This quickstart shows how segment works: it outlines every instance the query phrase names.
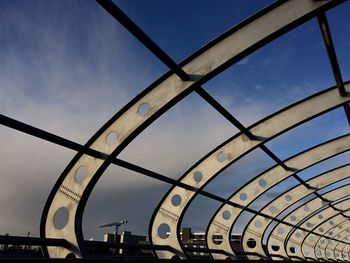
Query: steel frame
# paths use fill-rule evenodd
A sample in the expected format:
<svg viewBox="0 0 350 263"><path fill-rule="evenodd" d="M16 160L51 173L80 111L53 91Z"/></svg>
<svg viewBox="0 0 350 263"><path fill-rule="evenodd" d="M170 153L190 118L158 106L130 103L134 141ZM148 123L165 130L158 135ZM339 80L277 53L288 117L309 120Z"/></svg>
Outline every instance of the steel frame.
<svg viewBox="0 0 350 263"><path fill-rule="evenodd" d="M306 188L302 183L292 188L288 191L280 195L273 200L267 204L262 208L261 212L268 213L272 210L274 211L275 217L277 217L284 211L298 202L300 202L304 198L311 195L314 195L316 190L320 190L330 185L348 178L347 172L349 168L349 164L342 166L323 173L306 181L307 186L308 184L312 188ZM260 256L265 257L269 257L270 254L275 254L272 246L267 246L266 249L263 246L263 237L266 233L266 230L273 221L268 219L255 216L250 221L246 226L243 232L242 243L247 243L249 238L245 234L249 229L253 229L250 231L256 232L257 224L261 230L257 231L262 234L254 237L256 240L256 244L258 248L254 250L263 251L265 252ZM293 215L291 221L297 224L301 219Z"/></svg>
<svg viewBox="0 0 350 263"><path fill-rule="evenodd" d="M343 107L350 124L350 111L349 102L350 82L343 82L325 12L345 1L280 0L237 25L189 57L178 65L110 0L98 0L96 1L171 70L156 81L138 95L104 125L84 146L66 139L2 115L0 117L1 124L78 152L60 176L50 194L43 210L40 228L42 240L64 240L64 246L48 246L45 251L48 256L62 258L68 256L85 257L86 254L81 226L84 209L90 194L97 182L109 165L117 165L170 184L171 187L156 208L149 226L149 237L157 258L166 259L176 256L182 258L189 257L181 242L179 231L183 217L192 201L199 194L223 203L210 220L206 233L207 251L215 259L222 259L235 256L230 244L230 236L236 220L244 210L256 215L247 225L242 235L242 246L248 260L263 257L275 259L279 258L349 260L350 243L342 233L348 230L333 230L338 226L328 225L331 219L339 225L348 225L350 213L346 208L350 200L342 200L350 191L347 185L321 195L316 191L349 176L345 174L349 164L324 173L305 182L296 174L304 169L350 149L350 134L345 135L313 147L286 160L281 160L264 144L276 137L310 120L339 107ZM245 127L210 95L201 86L244 57L314 17L317 17L335 79L336 86L325 90L291 105L263 119L249 127ZM200 96L241 131L215 148L190 168L178 181L117 158L120 152L147 127L168 110L192 92L196 92ZM202 190L206 185L225 169L256 148L259 148L275 161L276 165L257 176L239 189L228 200ZM294 177L300 184L272 201L258 212L248 206L267 190L290 176ZM278 212L269 210L273 205L279 212L286 209L309 194L314 194L315 198L305 203L281 220ZM60 229L55 226L54 219L60 208L66 208L69 213L68 223ZM278 222L267 238L267 249L263 247L262 238L271 222ZM170 235L163 239L158 233L158 228L163 224L167 224L170 229ZM82 182L76 178L76 174L81 167L87 168L88 176ZM215 244L211 237L219 232L223 237L223 243ZM284 248L277 256L273 255L272 243ZM319 210L305 214L304 207L311 204ZM334 232L342 238L327 237L319 231L321 227L325 233ZM301 242L295 240L295 231L302 231L304 238ZM111 144L106 141L110 134L117 135L117 140ZM175 196L180 197L180 205L173 205L171 200ZM255 239L256 245L252 250L247 244L250 239ZM299 245L296 253L289 253L291 246ZM311 249L309 255L303 254L307 246ZM230 218L223 218L223 212L229 212ZM293 202L284 199L288 195L293 198ZM262 225L257 228L255 224L258 219ZM200 180L195 179L194 175L200 173ZM292 213L298 220L290 220ZM310 243L310 235L317 237ZM320 212L326 220L320 221ZM282 234L278 232L281 227L285 229ZM309 227L319 222L316 228ZM333 251L330 255L326 251Z"/></svg>

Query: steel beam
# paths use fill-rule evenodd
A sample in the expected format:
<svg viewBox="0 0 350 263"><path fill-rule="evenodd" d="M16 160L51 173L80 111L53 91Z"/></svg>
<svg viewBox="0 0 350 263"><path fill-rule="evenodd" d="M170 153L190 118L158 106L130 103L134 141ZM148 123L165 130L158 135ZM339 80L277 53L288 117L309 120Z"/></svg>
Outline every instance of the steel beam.
<svg viewBox="0 0 350 263"><path fill-rule="evenodd" d="M236 62L262 46L316 15L319 12L329 9L342 2L301 0L296 3L292 1L281 1L274 4L243 22L215 40L197 52L192 56L180 64L181 70L192 76L190 81L184 81L170 71L141 93L112 118L87 142L86 146L109 156L104 160L86 155L82 150L77 154L62 173L49 196L44 208L41 223L41 237L56 238L65 238L72 245L72 249L58 248L48 248L49 257L64 257L73 254L77 257L85 256L84 241L81 227L83 212L88 198L94 186L102 174L124 148L144 129L175 104L190 93L196 86L201 85ZM60 209L65 209L69 214L66 225L62 228L55 226L54 221L59 215ZM75 174L83 167L87 169L87 177L81 181L77 180ZM178 238L175 243L169 242L173 248L181 252ZM152 234L151 238L156 245L162 243L157 235ZM118 138L112 143L108 143L108 137L112 134ZM174 253L166 254L160 253L160 257L171 257ZM343 98L344 103L348 98ZM242 139L246 140L242 135Z"/></svg>
<svg viewBox="0 0 350 263"><path fill-rule="evenodd" d="M350 170L350 165L348 164L326 172L325 172L306 181L306 183L312 188L308 188L301 184L294 187L277 197L273 200L264 206L260 211L263 213L269 214L274 210L274 216L277 217L284 211L296 203L301 201L306 196L314 194L316 190L320 190L325 187L345 179L349 177L348 171ZM260 252L261 251L265 251L263 247L263 238L269 226L273 221L269 219L265 218L261 218L260 216L254 216L249 222L246 226L242 236L242 242L247 243L250 237L245 236L247 230L249 229L256 232L256 228L258 227L261 234L254 237L256 244L255 250ZM267 257L271 254L275 254L276 251L269 246L265 249L267 249L268 254L262 253L261 257ZM294 216L292 222L295 224L302 219Z"/></svg>
<svg viewBox="0 0 350 263"><path fill-rule="evenodd" d="M282 256L286 258L295 257L303 258L303 254L299 251L297 251L298 246L300 245L303 238L311 232L315 236L323 236L322 230L313 228L322 220L325 220L333 215L335 211L329 204L324 202L319 198L316 197L301 205L296 209L283 217L282 220L288 222L293 222L295 226L293 227L278 224L273 228L268 237L266 243L267 250L270 252L271 259L275 260ZM323 197L332 201L338 200L349 194L350 190L350 186L349 184L330 191L324 194ZM328 210L322 214L314 211L324 211ZM278 250L274 249L275 246L280 246ZM305 231L298 229L300 227L305 229ZM347 210L347 207L342 207L343 210ZM319 214L321 214L322 219L320 219ZM349 215L348 211L345 215ZM278 256L274 255L278 254Z"/></svg>

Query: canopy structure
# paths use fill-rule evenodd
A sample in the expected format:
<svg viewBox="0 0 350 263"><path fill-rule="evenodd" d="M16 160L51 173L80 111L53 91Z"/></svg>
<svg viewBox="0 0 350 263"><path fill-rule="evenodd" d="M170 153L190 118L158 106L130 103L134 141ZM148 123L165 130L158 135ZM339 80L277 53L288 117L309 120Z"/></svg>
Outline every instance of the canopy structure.
<svg viewBox="0 0 350 263"><path fill-rule="evenodd" d="M243 213L253 214L242 229L241 246L244 257L249 260L263 259L282 260L350 260L350 245L348 237L350 232L349 184L342 184L333 190L327 190L328 186L338 183L349 177L349 163L324 172L306 181L299 174L306 169L350 150L350 133L321 143L286 159L280 159L266 144L287 132L335 109L343 109L350 124L350 81L343 81L327 19L327 12L345 1L280 0L265 8L232 28L203 47L179 64L168 55L127 16L113 1L97 0L98 4L121 24L163 63L170 70L140 93L100 128L84 146L74 142L2 115L0 116L1 124L71 149L78 152L59 177L48 198L42 214L41 227L41 238L66 239L71 247L48 247L46 252L49 257L86 257L82 227L82 218L87 201L97 182L109 166L116 165L162 181L171 186L155 209L149 224L149 239L154 248L154 254L158 259L185 258L191 257L182 242L180 232L182 220L196 196L205 196L222 204L208 222L205 232L206 250L213 259L238 258L232 246L231 233ZM246 127L201 86L244 58L316 17L329 58L329 63L334 75L334 85L290 105ZM213 149L199 160L177 180L122 160L118 156L144 130L174 106L192 93L196 93L240 131ZM204 190L219 174L255 149L260 149L273 161L273 165L242 185L227 198L216 195ZM300 183L274 198L260 209L252 208L251 204L272 188L288 178L295 178ZM57 227L53 222L63 213L68 213L68 219L63 226ZM82 170L87 171L84 179L77 176ZM159 231L164 228L168 231L164 237ZM159 249L162 245L171 247L171 249ZM213 237L220 237L220 243Z"/></svg>

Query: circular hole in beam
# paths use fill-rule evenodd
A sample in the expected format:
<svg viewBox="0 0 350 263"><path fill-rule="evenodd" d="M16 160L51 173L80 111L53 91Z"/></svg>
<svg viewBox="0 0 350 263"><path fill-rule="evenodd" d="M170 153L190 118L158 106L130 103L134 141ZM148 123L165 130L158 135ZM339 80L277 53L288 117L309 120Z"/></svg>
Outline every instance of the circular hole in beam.
<svg viewBox="0 0 350 263"><path fill-rule="evenodd" d="M223 238L222 234L217 233L213 235L212 236L212 240L214 244L219 245L223 242Z"/></svg>
<svg viewBox="0 0 350 263"><path fill-rule="evenodd" d="M272 250L277 252L278 250L279 252L280 246L276 243L272 243L272 247L271 245Z"/></svg>
<svg viewBox="0 0 350 263"><path fill-rule="evenodd" d="M168 224L164 223L162 223L158 228L157 235L158 233L158 236L162 239L167 239L169 237L170 233L170 228Z"/></svg>
<svg viewBox="0 0 350 263"><path fill-rule="evenodd" d="M179 206L181 204L182 200L181 196L177 194L176 194L172 197L171 202L173 206Z"/></svg>
<svg viewBox="0 0 350 263"><path fill-rule="evenodd" d="M76 181L80 183L84 181L87 178L88 174L88 170L87 166L83 165L81 166L76 170L75 177Z"/></svg>
<svg viewBox="0 0 350 263"><path fill-rule="evenodd" d="M148 113L150 109L150 107L148 103L142 103L139 107L137 111L139 115L144 116L146 116Z"/></svg>
<svg viewBox="0 0 350 263"><path fill-rule="evenodd" d="M220 152L217 156L217 160L220 162L222 162L226 160L227 159L227 155L223 152Z"/></svg>
<svg viewBox="0 0 350 263"><path fill-rule="evenodd" d="M198 183L202 180L203 174L201 172L197 171L193 174L193 177L194 181Z"/></svg>
<svg viewBox="0 0 350 263"><path fill-rule="evenodd" d="M286 195L285 198L286 201L289 202L292 200L292 196L290 195Z"/></svg>
<svg viewBox="0 0 350 263"><path fill-rule="evenodd" d="M106 144L109 146L111 146L117 143L117 141L118 137L116 132L111 132L107 135L106 140Z"/></svg>
<svg viewBox="0 0 350 263"><path fill-rule="evenodd" d="M75 254L73 253L68 253L65 258L70 259L76 258Z"/></svg>
<svg viewBox="0 0 350 263"><path fill-rule="evenodd" d="M222 216L225 220L229 220L231 218L231 214L228 210L224 210L226 211L223 211Z"/></svg>
<svg viewBox="0 0 350 263"><path fill-rule="evenodd" d="M262 179L260 179L259 182L259 186L262 187L266 187L267 183L266 180Z"/></svg>
<svg viewBox="0 0 350 263"><path fill-rule="evenodd" d="M261 228L262 226L262 222L260 220L256 220L255 223L255 227L257 228Z"/></svg>
<svg viewBox="0 0 350 263"><path fill-rule="evenodd" d="M241 193L240 196L240 200L243 201L247 200L248 196L246 193Z"/></svg>
<svg viewBox="0 0 350 263"><path fill-rule="evenodd" d="M69 219L69 210L65 207L60 207L55 213L53 220L54 227L59 230L63 229L67 224Z"/></svg>
<svg viewBox="0 0 350 263"><path fill-rule="evenodd" d="M247 242L247 246L252 249L256 247L256 242L253 238L249 238Z"/></svg>
<svg viewBox="0 0 350 263"><path fill-rule="evenodd" d="M279 227L277 232L279 232L277 233L281 235L284 234L285 230L283 227Z"/></svg>

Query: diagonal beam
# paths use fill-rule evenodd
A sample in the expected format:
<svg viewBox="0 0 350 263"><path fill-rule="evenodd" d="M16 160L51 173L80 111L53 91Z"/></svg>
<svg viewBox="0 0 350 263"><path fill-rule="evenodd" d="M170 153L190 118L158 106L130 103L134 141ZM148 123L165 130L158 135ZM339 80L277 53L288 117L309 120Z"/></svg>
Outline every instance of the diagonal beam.
<svg viewBox="0 0 350 263"><path fill-rule="evenodd" d="M150 51L159 59L170 69L182 79L183 81L190 80L189 75L170 58L151 38L145 33L116 5L110 0L97 0L98 3L111 15L121 24L136 38Z"/></svg>

